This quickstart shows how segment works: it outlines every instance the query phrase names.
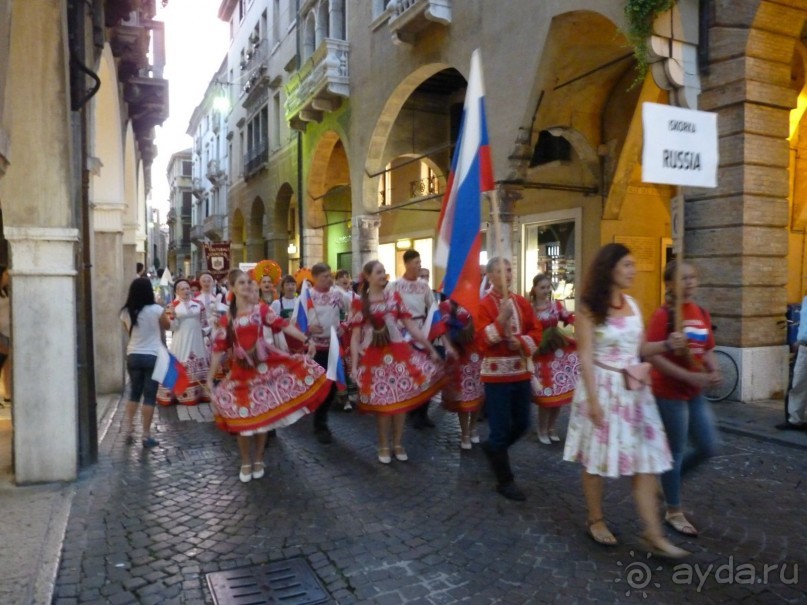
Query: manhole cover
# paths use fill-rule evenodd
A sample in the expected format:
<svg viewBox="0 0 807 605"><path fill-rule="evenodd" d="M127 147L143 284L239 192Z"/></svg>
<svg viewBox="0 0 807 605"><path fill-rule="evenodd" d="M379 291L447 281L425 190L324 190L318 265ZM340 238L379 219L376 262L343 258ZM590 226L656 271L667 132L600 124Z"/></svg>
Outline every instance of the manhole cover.
<svg viewBox="0 0 807 605"><path fill-rule="evenodd" d="M266 605L273 604L296 605L316 605L330 602L329 596L306 561L300 557L268 564L212 573L205 575L214 600L217 605Z"/></svg>
<svg viewBox="0 0 807 605"><path fill-rule="evenodd" d="M208 447L190 448L177 448L176 452L179 460L192 462L197 461L204 461L229 455L229 452L224 448L220 446L206 446Z"/></svg>

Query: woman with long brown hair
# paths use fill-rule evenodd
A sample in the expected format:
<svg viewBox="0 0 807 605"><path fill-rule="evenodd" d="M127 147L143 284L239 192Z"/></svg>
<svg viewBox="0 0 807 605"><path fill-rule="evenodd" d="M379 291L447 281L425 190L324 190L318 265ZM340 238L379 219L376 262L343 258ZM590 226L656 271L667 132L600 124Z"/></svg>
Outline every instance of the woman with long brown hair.
<svg viewBox="0 0 807 605"><path fill-rule="evenodd" d="M658 475L672 467L672 458L662 423L651 390L645 382L650 364L638 364L640 359L684 347L684 336L674 331L662 342L645 342L643 324L639 307L624 291L632 287L636 272L635 261L628 248L619 243L604 245L596 256L586 276L576 323L576 333L582 372L572 405L563 459L583 464L582 485L588 511L587 532L599 544L612 546L618 543L605 522L602 510L603 477L632 477L634 500L645 528L643 539L650 551L660 556L679 558L690 554L668 541L664 535L657 507Z"/></svg>
<svg viewBox="0 0 807 605"><path fill-rule="evenodd" d="M331 383L325 376L325 370L310 358L315 352L314 343L297 329L273 313L267 304L256 303L248 275L236 269L229 274L232 296L229 313L222 317L214 335L214 352L208 376L208 383L212 396L215 420L220 428L237 435L241 459L240 480L244 483L264 476L264 453L268 431L290 425L322 403L330 391ZM307 344L309 356L285 354L267 343L263 336L264 325ZM212 382L226 351L230 360L230 372L216 387Z"/></svg>
<svg viewBox="0 0 807 605"><path fill-rule="evenodd" d="M431 343L417 326L398 293L385 289L387 280L384 266L375 259L364 265L360 296L354 299L348 323L351 332L351 369L359 388L359 410L376 414L378 435L378 461L386 465L391 462L391 451L399 462L409 460L402 441L406 413L429 401L442 385L442 373L441 358ZM399 320L429 355L408 344L398 328ZM390 429L392 429L392 451L389 444Z"/></svg>

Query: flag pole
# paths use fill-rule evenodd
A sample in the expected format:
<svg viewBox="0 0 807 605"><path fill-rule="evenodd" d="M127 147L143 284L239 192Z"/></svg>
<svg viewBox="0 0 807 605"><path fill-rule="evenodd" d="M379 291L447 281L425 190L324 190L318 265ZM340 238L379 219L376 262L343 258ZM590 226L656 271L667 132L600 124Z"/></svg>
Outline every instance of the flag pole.
<svg viewBox="0 0 807 605"><path fill-rule="evenodd" d="M494 189L484 194L488 196L491 207L491 212L493 219L494 237L496 241L496 255L499 260L499 264L502 270L503 283L501 284L503 289L503 297L506 302L509 298L509 287L505 275L504 257L502 248L501 225L499 211L498 189Z"/></svg>

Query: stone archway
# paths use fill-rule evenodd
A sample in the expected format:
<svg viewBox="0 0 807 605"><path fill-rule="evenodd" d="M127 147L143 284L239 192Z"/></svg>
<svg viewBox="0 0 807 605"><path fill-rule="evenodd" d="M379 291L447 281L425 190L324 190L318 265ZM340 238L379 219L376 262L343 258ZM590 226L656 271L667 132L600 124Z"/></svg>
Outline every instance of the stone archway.
<svg viewBox="0 0 807 605"><path fill-rule="evenodd" d="M290 259L299 257L299 235L296 199L293 189L289 183L283 183L276 194L270 231L267 235L267 245L269 256L279 263L281 267L285 267L287 271L291 272ZM294 244L294 248L290 252L289 244Z"/></svg>
<svg viewBox="0 0 807 605"><path fill-rule="evenodd" d="M700 267L702 297L712 310L718 344L726 346L739 362L741 373L740 397L743 401L781 396L787 384L787 364L783 318L787 302L788 204L788 144L790 111L796 106L797 92L790 87L794 51L807 17L807 0L795 0L785 4L770 0L748 0L740 11L733 3L715 3L709 34L709 73L703 77L700 109L718 113L721 154L717 189L687 193L685 251Z"/></svg>
<svg viewBox="0 0 807 605"><path fill-rule="evenodd" d="M250 210L250 220L246 228L246 257L249 262L256 262L265 259L267 253L264 235L265 207L261 197L256 197L253 201Z"/></svg>
<svg viewBox="0 0 807 605"><path fill-rule="evenodd" d="M239 263L243 262L247 262L246 227L244 217L240 209L236 208L230 221L231 259L231 268L237 268Z"/></svg>
<svg viewBox="0 0 807 605"><path fill-rule="evenodd" d="M341 201L337 200L344 191L350 191L350 170L343 137L335 131L329 130L321 136L311 157L306 190L305 220L302 226L305 251L303 257L308 264L321 260L335 266L336 262L336 254L343 252L345 242L341 242L337 251L334 237L335 233L331 228L332 217L327 213L334 210L333 203L338 203L340 210L343 205ZM346 217L349 226L350 206L348 202ZM347 252L351 246L347 241Z"/></svg>

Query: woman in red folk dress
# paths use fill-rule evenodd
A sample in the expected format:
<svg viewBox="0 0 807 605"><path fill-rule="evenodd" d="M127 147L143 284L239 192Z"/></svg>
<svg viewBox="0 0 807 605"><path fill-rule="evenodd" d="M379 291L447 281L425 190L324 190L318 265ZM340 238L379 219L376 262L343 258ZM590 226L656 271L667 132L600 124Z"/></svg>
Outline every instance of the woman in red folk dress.
<svg viewBox="0 0 807 605"><path fill-rule="evenodd" d="M538 407L537 437L541 443L548 444L561 441L556 429L556 424L561 407L571 403L580 374L580 361L577 354L575 341L562 333L559 327L560 321L569 326L574 323L574 314L565 309L561 302L551 300L552 288L550 278L544 274L537 274L534 279L530 297L536 317L542 323L543 333L542 341L534 357L536 378L540 386L536 390L533 398Z"/></svg>
<svg viewBox="0 0 807 605"><path fill-rule="evenodd" d="M229 274L233 295L229 313L221 318L214 337L214 352L208 376L208 384L213 395L214 413L217 425L224 430L237 434L242 463L239 478L244 483L264 476L263 456L268 431L290 425L322 403L330 391L331 383L325 376L325 371L311 358L315 351L314 343L298 330L273 313L268 305L255 303L249 279L245 273L235 270ZM264 325L307 343L309 356L286 354L269 345L263 337ZM225 351L230 359L230 373L216 387L212 382Z"/></svg>
<svg viewBox="0 0 807 605"><path fill-rule="evenodd" d="M390 427L392 430L392 452L398 461L409 460L402 443L406 413L427 402L442 386L441 359L432 345L413 321L399 294L385 289L386 277L384 266L378 261L369 261L363 268L363 281L360 296L354 299L348 324L351 330L351 368L359 389L359 411L376 413L378 434L378 461L386 465L391 462L389 439ZM399 320L413 337L429 354L415 348L406 342L398 327Z"/></svg>
<svg viewBox="0 0 807 605"><path fill-rule="evenodd" d="M446 382L442 395L442 405L446 410L457 413L461 432L460 449L470 450L473 443L479 443L479 437L475 429L478 415L484 400L484 387L481 381L482 358L476 345L475 332L472 315L464 308L452 301L446 300L439 305L442 319L442 327L443 343L448 354L446 365Z"/></svg>

